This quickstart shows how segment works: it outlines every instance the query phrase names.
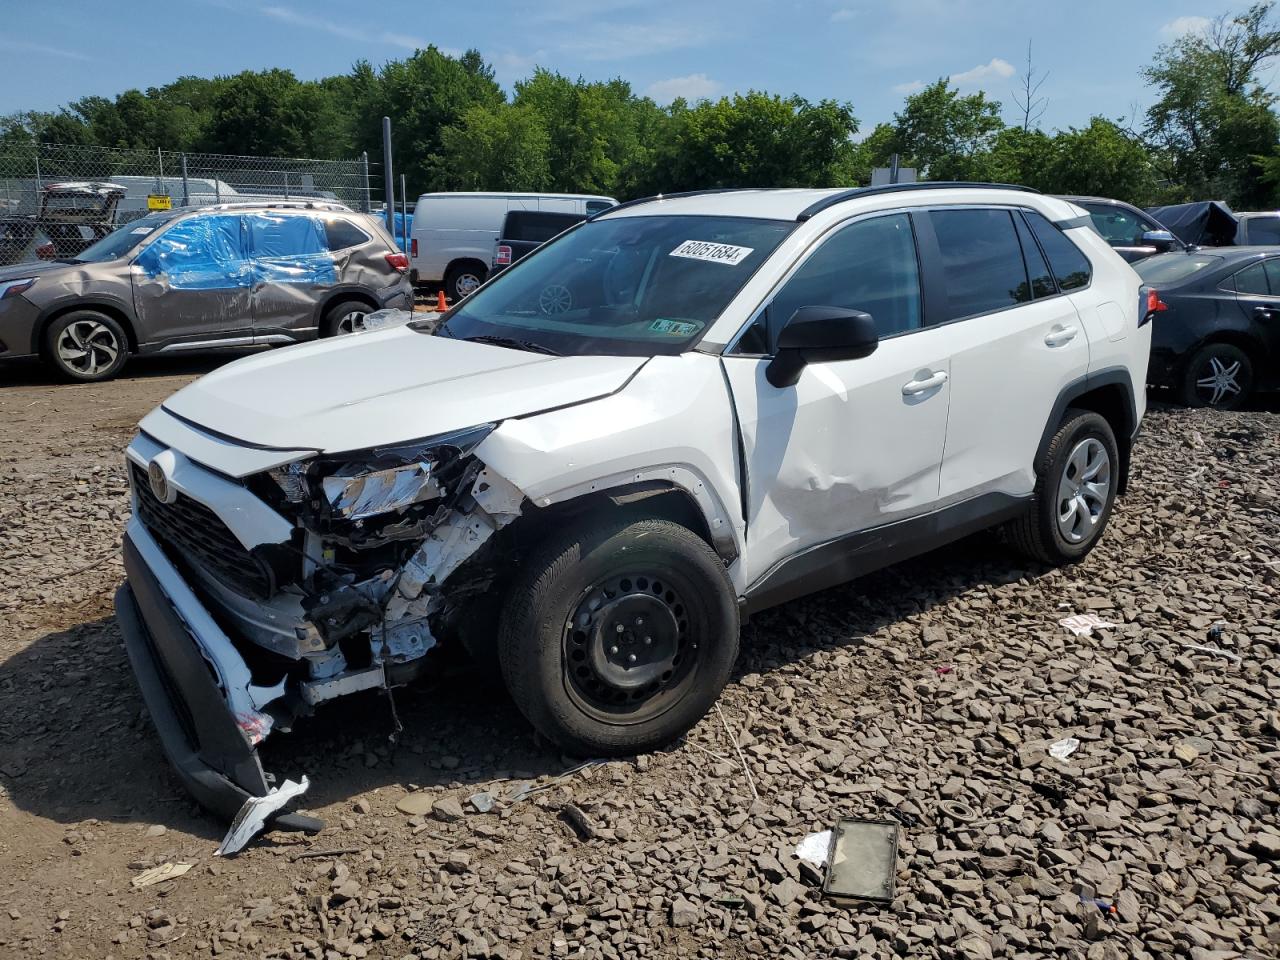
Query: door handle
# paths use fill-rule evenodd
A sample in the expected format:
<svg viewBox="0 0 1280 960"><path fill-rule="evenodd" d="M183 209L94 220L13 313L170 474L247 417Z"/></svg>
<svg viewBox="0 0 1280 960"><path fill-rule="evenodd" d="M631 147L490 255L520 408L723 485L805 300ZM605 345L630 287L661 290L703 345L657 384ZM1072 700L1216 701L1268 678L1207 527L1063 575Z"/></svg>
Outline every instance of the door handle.
<svg viewBox="0 0 1280 960"><path fill-rule="evenodd" d="M948 374L944 371L939 371L926 378L912 380L902 386L902 396L913 396L921 394L940 386L948 380Z"/></svg>
<svg viewBox="0 0 1280 960"><path fill-rule="evenodd" d="M1280 314L1280 307L1272 306L1258 306L1254 308L1253 314L1260 320L1270 321L1276 318L1277 314Z"/></svg>
<svg viewBox="0 0 1280 960"><path fill-rule="evenodd" d="M1079 329L1075 326L1055 326L1044 338L1045 344L1050 347L1055 347L1063 345L1074 339L1079 334Z"/></svg>

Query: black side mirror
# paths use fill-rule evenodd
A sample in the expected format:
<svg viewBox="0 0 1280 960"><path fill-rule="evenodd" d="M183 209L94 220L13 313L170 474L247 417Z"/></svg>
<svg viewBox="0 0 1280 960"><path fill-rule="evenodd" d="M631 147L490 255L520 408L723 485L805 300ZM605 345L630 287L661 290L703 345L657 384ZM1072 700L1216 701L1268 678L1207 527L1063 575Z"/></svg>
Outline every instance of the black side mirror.
<svg viewBox="0 0 1280 960"><path fill-rule="evenodd" d="M1152 246L1160 252L1166 252L1178 248L1178 241L1169 230L1152 230L1142 233L1140 240L1143 245Z"/></svg>
<svg viewBox="0 0 1280 960"><path fill-rule="evenodd" d="M794 313L780 332L774 357L766 368L766 376L770 384L779 388L795 385L804 367L810 363L860 359L874 352L878 344L878 336L872 316L864 312L829 306L803 306Z"/></svg>

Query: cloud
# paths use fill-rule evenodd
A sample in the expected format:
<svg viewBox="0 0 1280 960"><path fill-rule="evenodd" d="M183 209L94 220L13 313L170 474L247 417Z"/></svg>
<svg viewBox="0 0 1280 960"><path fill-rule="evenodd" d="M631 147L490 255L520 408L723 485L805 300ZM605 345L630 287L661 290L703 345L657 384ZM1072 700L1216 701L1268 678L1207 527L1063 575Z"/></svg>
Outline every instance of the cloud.
<svg viewBox="0 0 1280 960"><path fill-rule="evenodd" d="M834 11L830 16L829 20L833 23L852 21L856 18L857 14L852 8L842 8Z"/></svg>
<svg viewBox="0 0 1280 960"><path fill-rule="evenodd" d="M260 9L261 14L284 23L316 30L360 43L382 44L412 51L427 48L430 42L423 38L394 31L368 32L352 24L328 20L286 6L267 6ZM456 57L458 51L439 48L441 52Z"/></svg>
<svg viewBox="0 0 1280 960"><path fill-rule="evenodd" d="M1201 16L1189 15L1179 17L1163 25L1159 31L1160 36L1168 40L1175 39L1186 34L1204 34L1212 24L1211 19Z"/></svg>
<svg viewBox="0 0 1280 960"><path fill-rule="evenodd" d="M973 87L980 87L986 82L997 79L1006 79L1014 75L1016 71L1012 64L1000 58L993 58L989 63L976 66L969 70L954 74L949 77L950 82L958 88Z"/></svg>
<svg viewBox="0 0 1280 960"><path fill-rule="evenodd" d="M20 52L32 53L86 62L92 62L94 58L76 51L31 42L0 39L0 49L5 49Z"/></svg>
<svg viewBox="0 0 1280 960"><path fill-rule="evenodd" d="M712 98L722 90L722 84L709 78L704 72L681 77L676 77L658 81L648 86L644 92L658 103L667 104L679 97L691 102Z"/></svg>
<svg viewBox="0 0 1280 960"><path fill-rule="evenodd" d="M919 80L913 80L911 81L895 85L891 88L893 92L903 95L909 95L924 89L927 84Z"/></svg>
<svg viewBox="0 0 1280 960"><path fill-rule="evenodd" d="M641 24L600 24L596 27L579 31L560 45L560 51L589 60L617 60L657 54L702 45L705 35L687 25Z"/></svg>

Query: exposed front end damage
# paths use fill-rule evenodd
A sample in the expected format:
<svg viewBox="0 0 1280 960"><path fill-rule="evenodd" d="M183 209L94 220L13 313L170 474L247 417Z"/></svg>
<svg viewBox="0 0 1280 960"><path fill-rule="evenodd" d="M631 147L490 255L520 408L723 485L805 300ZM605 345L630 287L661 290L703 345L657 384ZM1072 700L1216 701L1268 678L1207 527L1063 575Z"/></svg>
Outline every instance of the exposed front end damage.
<svg viewBox="0 0 1280 960"><path fill-rule="evenodd" d="M500 572L500 562L485 545L521 514L524 494L478 459L474 450L493 429L489 425L408 444L335 455L311 454L276 464L271 450L236 449L238 477L211 469L194 458L209 458L208 442L229 443L162 414L152 424L168 443L143 431L127 449L135 512L124 537L128 582L116 599L129 654L167 754L194 795L211 810L228 819L252 796L266 796L272 780L257 760L256 745L326 702L363 690L390 688L422 674L448 625L466 604L484 595ZM275 814L276 825L289 826L291 814Z"/></svg>

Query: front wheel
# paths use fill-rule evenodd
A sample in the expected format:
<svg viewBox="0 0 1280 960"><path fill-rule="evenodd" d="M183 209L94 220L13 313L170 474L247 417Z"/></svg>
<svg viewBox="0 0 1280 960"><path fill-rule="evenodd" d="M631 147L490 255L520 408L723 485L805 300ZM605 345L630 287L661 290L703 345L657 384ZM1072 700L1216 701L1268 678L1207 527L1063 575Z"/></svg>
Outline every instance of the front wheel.
<svg viewBox="0 0 1280 960"><path fill-rule="evenodd" d="M1188 407L1212 407L1220 409L1234 409L1246 400L1253 388L1253 369L1248 355L1237 346L1227 343L1211 343L1199 349L1187 363L1180 390L1182 402Z"/></svg>
<svg viewBox="0 0 1280 960"><path fill-rule="evenodd" d="M45 334L45 356L65 379L82 382L94 382L108 379L116 375L123 366L129 355L128 339L123 329L117 321L108 315L91 310L76 310L62 316L51 324Z"/></svg>
<svg viewBox="0 0 1280 960"><path fill-rule="evenodd" d="M551 539L521 572L508 595L499 630L499 657L503 676L517 706L539 731L571 753L588 756L623 755L655 749L681 736L711 708L728 679L738 651L739 622L736 596L722 562L705 542L685 527L660 519L630 520L584 522Z"/></svg>
<svg viewBox="0 0 1280 960"><path fill-rule="evenodd" d="M1097 413L1073 408L1068 410L1037 467L1038 477L1032 504L1025 515L1011 522L1006 529L1014 545L1024 554L1047 563L1058 565L1077 562L1085 557L1101 537L1113 508L1120 476L1120 459L1114 433L1108 421Z"/></svg>

